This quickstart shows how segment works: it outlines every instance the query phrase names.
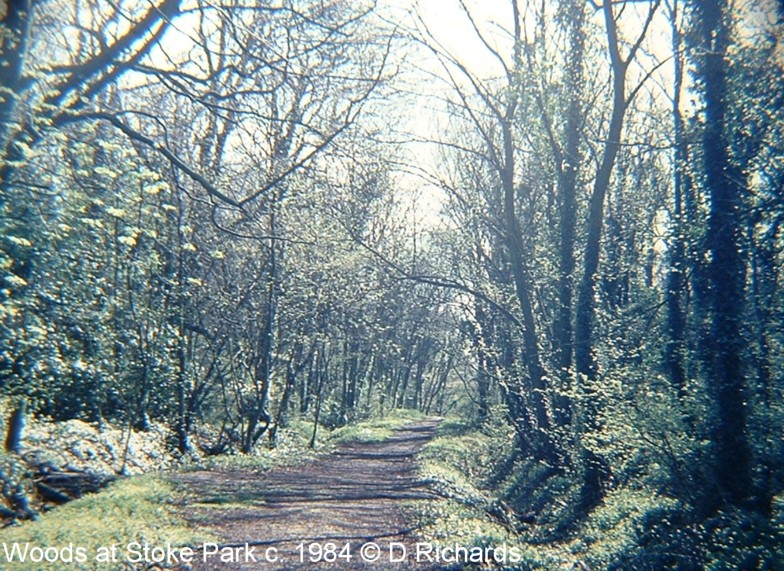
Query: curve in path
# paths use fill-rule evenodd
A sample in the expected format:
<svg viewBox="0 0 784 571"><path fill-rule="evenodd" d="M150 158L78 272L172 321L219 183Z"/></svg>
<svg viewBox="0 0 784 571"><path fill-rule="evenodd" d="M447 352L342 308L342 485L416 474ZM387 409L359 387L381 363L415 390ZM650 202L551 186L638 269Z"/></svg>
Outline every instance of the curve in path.
<svg viewBox="0 0 784 571"><path fill-rule="evenodd" d="M395 432L392 438L380 443L353 443L342 446L334 453L307 464L262 473L249 471L203 471L184 474L178 478L191 494L222 507L186 508L186 515L190 521L222 539L218 547L204 548L218 553L199 553L192 568L200 571L269 570L282 571L339 569L344 570L409 570L426 571L442 567L414 561L415 541L403 510L406 501L433 497L425 484L416 478L412 457L433 437L438 420L433 419L410 425ZM329 543L335 544L337 554L344 554L333 562L311 560L330 548ZM370 564L372 549L362 558L361 547L371 541L381 547L378 559ZM409 556L401 562L403 550Z"/></svg>

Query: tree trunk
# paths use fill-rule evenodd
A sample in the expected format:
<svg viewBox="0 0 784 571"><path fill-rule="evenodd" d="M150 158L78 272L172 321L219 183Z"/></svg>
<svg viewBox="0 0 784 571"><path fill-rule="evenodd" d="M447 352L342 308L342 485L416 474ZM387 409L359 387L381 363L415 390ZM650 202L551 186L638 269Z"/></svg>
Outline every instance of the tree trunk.
<svg viewBox="0 0 784 571"><path fill-rule="evenodd" d="M20 151L9 148L13 137L13 127L17 96L23 88L23 68L27 49L31 19L30 15L34 4L34 0L12 0L6 3L6 14L2 21L2 26L6 35L0 43L0 85L5 88L0 98L0 191L0 204L5 200L7 187L14 170L13 161L19 159Z"/></svg>
<svg viewBox="0 0 784 571"><path fill-rule="evenodd" d="M178 195L177 240L177 281L178 287L176 304L177 314L177 408L176 431L179 451L183 454L191 453L192 447L189 436L188 406L189 388L189 380L185 320L186 322L186 301L187 297L184 252L185 239L182 229L184 225L184 207L182 197Z"/></svg>
<svg viewBox="0 0 784 571"><path fill-rule="evenodd" d="M6 452L21 453L21 445L25 422L27 403L26 399L22 398L9 417L5 443L5 448Z"/></svg>
<svg viewBox="0 0 784 571"><path fill-rule="evenodd" d="M597 372L595 357L593 352L592 337L595 308L594 304L595 284L601 249L601 240L604 218L604 203L619 148L627 104L625 90L625 83L627 64L620 57L617 51L618 43L611 0L605 0L605 18L607 22L613 72L613 104L609 128L599 168L597 172L590 198L583 272L579 288L575 325L575 364L577 372L591 381L595 381Z"/></svg>
<svg viewBox="0 0 784 571"><path fill-rule="evenodd" d="M684 243L686 234L682 192L683 188L683 172L686 165L686 153L683 120L680 109L681 93L683 77L681 45L681 34L677 24L678 12L678 2L674 0L671 15L672 47L674 60L673 101L672 113L674 126L673 217L670 241L670 254L666 296L668 337L665 352L665 364L671 382L683 399L686 395L686 375L684 366L685 340L685 319L682 301L685 267Z"/></svg>
<svg viewBox="0 0 784 571"><path fill-rule="evenodd" d="M288 362L286 374L286 382L277 413L270 432L269 438L273 446L277 445L277 440L278 432L282 425L286 423L286 417L292 395L294 391L296 376L291 361Z"/></svg>
<svg viewBox="0 0 784 571"><path fill-rule="evenodd" d="M568 392L571 388L573 352L573 331L572 322L573 300L573 281L575 266L575 241L577 209L577 178L580 161L580 146L583 118L581 100L582 96L584 43L585 37L583 28L585 15L584 3L575 0L569 4L567 21L569 26L570 48L566 72L566 85L570 95L565 126L566 146L558 167L558 203L560 228L558 294L558 311L555 324L555 362L562 381L561 391ZM558 424L565 426L569 424L572 413L571 399L561 394L554 398L553 408ZM556 149L556 157L562 154Z"/></svg>
<svg viewBox="0 0 784 571"><path fill-rule="evenodd" d="M474 315L476 323L476 330L474 333L474 344L477 355L477 374L476 378L478 403L477 404L477 414L479 423L483 423L489 417L489 359L486 349L489 344L486 330L489 326L487 316L480 300L474 298Z"/></svg>
<svg viewBox="0 0 784 571"><path fill-rule="evenodd" d="M318 377L317 388L315 396L316 398L316 407L314 415L312 433L309 445L310 448L315 448L317 439L318 429L322 407L323 401L323 393L327 378L327 368L326 363L323 371L319 370L317 373Z"/></svg>
<svg viewBox="0 0 784 571"><path fill-rule="evenodd" d="M741 255L741 246L743 174L729 159L729 143L725 129L727 118L727 60L730 44L730 32L728 24L728 6L724 0L699 0L696 4L701 25L702 56L701 77L703 87L705 123L703 144L705 181L710 201L707 242L711 257L708 272L712 310L709 346L710 354L709 385L716 407L716 414L711 433L714 442L716 491L709 501L709 509L717 509L721 504L744 505L756 499L753 483L751 450L747 437L746 383L742 363L744 339L742 328L742 312L744 305L745 264Z"/></svg>
<svg viewBox="0 0 784 571"><path fill-rule="evenodd" d="M583 433L598 430L598 417L597 366L593 343L593 330L595 315L594 298L597 272L599 263L604 215L604 203L619 148L627 104L626 95L626 74L628 63L621 57L612 0L604 0L603 5L612 70L613 92L612 112L606 141L590 198L583 272L578 291L575 322L575 370L584 384L585 406L583 412ZM603 494L603 481L608 478L606 461L589 450L584 450L585 471L581 500L583 509L588 509L599 501Z"/></svg>
<svg viewBox="0 0 784 571"><path fill-rule="evenodd" d="M509 256L516 295L522 315L523 353L530 383L533 417L536 423L533 443L536 448L533 452L541 459L555 463L555 452L550 433L551 425L547 407L544 371L540 356L532 299L532 282L529 269L525 259L523 236L516 210L516 190L514 184L515 158L512 126L516 107L515 103L510 103L501 126L503 137L503 167L500 171L503 193L503 212Z"/></svg>

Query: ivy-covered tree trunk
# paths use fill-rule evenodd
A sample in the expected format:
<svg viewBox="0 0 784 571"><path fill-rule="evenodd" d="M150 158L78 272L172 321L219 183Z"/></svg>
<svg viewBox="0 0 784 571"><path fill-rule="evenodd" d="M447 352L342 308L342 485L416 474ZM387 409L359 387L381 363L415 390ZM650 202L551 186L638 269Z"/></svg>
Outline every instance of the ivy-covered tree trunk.
<svg viewBox="0 0 784 571"><path fill-rule="evenodd" d="M504 145L504 167L501 173L503 193L503 210L509 257L517 298L522 315L523 353L530 383L531 393L530 397L533 416L536 422L536 434L533 441L537 449L534 453L548 460L554 460L554 453L550 433L550 422L545 397L544 370L539 351L532 298L532 282L529 269L524 257L524 251L522 231L516 212L516 195L514 183L514 163L513 136L510 125L515 112L513 104L507 111L506 120L502 126Z"/></svg>
<svg viewBox="0 0 784 571"><path fill-rule="evenodd" d="M617 32L611 0L605 0L605 17L608 33L613 74L613 102L607 138L590 197L582 278L579 287L575 326L575 364L577 372L585 377L590 382L595 380L597 371L592 339L595 312L594 293L601 248L601 239L604 222L604 203L619 148L627 104L625 89L625 81L628 62L623 60L619 53Z"/></svg>
<svg viewBox="0 0 784 571"><path fill-rule="evenodd" d="M701 26L702 57L700 73L703 91L705 120L703 144L703 155L706 190L710 201L707 242L711 257L708 272L712 310L711 330L709 340L709 386L716 409L711 434L714 445L716 490L708 500L710 510L726 503L741 505L754 500L751 451L748 439L746 382L742 361L744 342L742 319L746 267L741 254L741 233L743 225L742 198L745 190L743 173L730 159L726 125L728 118L727 80L728 76L728 55L730 46L729 7L725 0L699 0L696 5Z"/></svg>
<svg viewBox="0 0 784 571"><path fill-rule="evenodd" d="M579 284L575 323L575 368L585 387L585 404L583 414L583 431L597 430L599 407L595 384L597 380L597 366L593 343L593 334L595 315L594 295L601 248L601 240L604 218L604 203L620 144L624 117L627 105L625 90L625 81L628 62L623 60L620 54L616 23L611 0L604 0L604 11L613 76L613 98L611 118L606 141L590 198L582 278ZM607 476L606 462L590 450L584 450L584 478L581 500L582 509L588 509L599 501L603 494L602 485Z"/></svg>
<svg viewBox="0 0 784 571"><path fill-rule="evenodd" d="M490 367L490 359L487 353L487 349L490 345L489 338L490 340L489 330L491 326L490 321L480 300L474 299L474 318L476 322L475 329L473 333L477 362L476 382L477 386L477 420L481 423L487 420L489 415Z"/></svg>
<svg viewBox="0 0 784 571"><path fill-rule="evenodd" d="M186 276L184 257L184 240L182 233L184 222L182 199L178 198L180 202L178 213L177 228L177 270L176 321L176 346L177 362L176 366L177 384L177 407L176 430L179 451L184 454L191 452L192 448L190 440L188 400L190 392L190 380L188 368L187 341L185 328L187 295L185 280Z"/></svg>
<svg viewBox="0 0 784 571"><path fill-rule="evenodd" d="M685 396L686 371L684 366L685 340L685 317L682 302L682 298L685 281L684 277L686 268L685 251L686 230L683 191L686 162L686 146L683 119L680 108L683 73L683 57L681 53L681 33L678 27L678 1L674 0L671 11L672 48L674 56L673 100L672 109L674 138L673 197L672 227L669 245L670 254L666 293L668 337L665 349L665 363L670 380L681 396Z"/></svg>
<svg viewBox="0 0 784 571"><path fill-rule="evenodd" d="M585 8L581 1L572 1L565 10L568 14L570 50L566 70L566 84L570 97L567 109L565 131L566 142L563 154L556 151L556 158L560 158L557 189L560 231L558 257L558 310L555 323L555 361L564 384L562 388L567 390L571 388L573 353L573 329L572 324L577 212L577 176L579 170L583 120L582 105L583 63L585 34L584 30ZM568 425L572 414L572 406L570 397L559 395L553 400L555 417L560 425Z"/></svg>
<svg viewBox="0 0 784 571"><path fill-rule="evenodd" d="M4 159L8 157L8 148L16 104L17 96L23 85L23 64L27 49L29 30L31 20L30 15L34 4L34 0L14 0L6 3L6 7L1 29L4 33L0 39L0 85L4 88L0 96L0 158ZM0 162L0 180L3 184L0 188L4 188L7 182L6 176L11 167L7 162Z"/></svg>

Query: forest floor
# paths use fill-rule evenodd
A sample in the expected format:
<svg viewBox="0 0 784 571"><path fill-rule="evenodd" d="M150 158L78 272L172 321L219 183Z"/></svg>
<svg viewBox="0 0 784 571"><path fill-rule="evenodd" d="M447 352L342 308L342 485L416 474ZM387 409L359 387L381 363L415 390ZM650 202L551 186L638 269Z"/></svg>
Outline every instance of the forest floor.
<svg viewBox="0 0 784 571"><path fill-rule="evenodd" d="M220 539L220 543L200 545L192 569L229 571L251 569L280 570L399 570L425 571L445 568L416 558L417 540L405 512L406 502L435 496L416 475L413 456L434 436L438 420L430 419L416 422L394 432L392 437L382 442L344 444L332 453L299 465L269 471L247 470L207 470L180 474L176 479L188 499L179 509L191 524ZM376 549L368 543L375 543L379 548L378 559L372 563ZM404 548L408 556L400 562Z"/></svg>

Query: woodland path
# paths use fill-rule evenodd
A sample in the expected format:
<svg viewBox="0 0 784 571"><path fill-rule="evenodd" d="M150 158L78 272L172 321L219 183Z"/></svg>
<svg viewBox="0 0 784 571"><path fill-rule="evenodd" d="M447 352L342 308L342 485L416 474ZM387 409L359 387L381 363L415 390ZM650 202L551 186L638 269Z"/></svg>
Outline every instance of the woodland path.
<svg viewBox="0 0 784 571"><path fill-rule="evenodd" d="M438 420L432 419L412 424L396 431L391 439L378 443L354 443L343 445L333 453L301 465L264 472L249 470L192 472L177 477L190 494L202 498L221 498L215 507L184 506L185 515L190 521L221 539L220 547L237 546L232 562L220 561L229 552L221 551L207 558L199 552L191 569L202 571L267 570L407 570L426 571L444 568L427 562L419 563L413 559L416 540L403 511L405 501L434 497L425 484L416 478L412 457L433 437ZM348 544L352 560L342 558L332 563L309 561L308 545L312 543L323 545L331 541L341 549ZM373 563L364 561L359 552L366 542L376 542L381 548L381 556ZM391 541L407 545L408 560L403 562L389 561L399 558L399 547L393 559L388 555ZM305 542L305 561L301 561L298 544ZM277 562L268 561L264 553L272 547L269 559L278 558ZM245 557L250 547L257 562Z"/></svg>

